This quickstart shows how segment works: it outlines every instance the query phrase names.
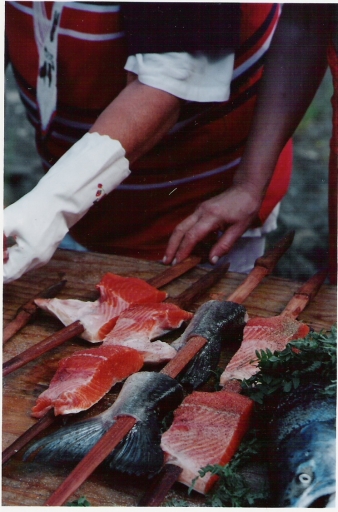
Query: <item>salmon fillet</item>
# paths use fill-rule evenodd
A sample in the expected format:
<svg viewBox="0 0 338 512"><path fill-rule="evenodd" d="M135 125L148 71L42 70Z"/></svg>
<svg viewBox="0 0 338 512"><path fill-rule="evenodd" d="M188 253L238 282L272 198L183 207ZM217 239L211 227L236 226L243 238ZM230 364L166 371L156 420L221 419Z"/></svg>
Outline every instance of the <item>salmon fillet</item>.
<svg viewBox="0 0 338 512"><path fill-rule="evenodd" d="M177 465L183 469L178 480L188 486L192 485L192 480L197 476L200 469L210 464L226 465L237 450L243 436L247 431L253 406L253 402L248 398L232 392L221 391L212 393L202 392L194 392L186 398L175 412L172 426L162 435L161 446L165 454L165 462ZM218 477L208 472L203 478L199 477L194 486L194 490L204 494L208 492Z"/></svg>
<svg viewBox="0 0 338 512"><path fill-rule="evenodd" d="M176 350L168 344L159 340L157 341L151 341L173 329L180 327L183 322L189 320L193 317L192 313L185 311L173 304L161 303L156 304L136 305L130 307L120 315L113 330L108 334L104 340L104 344L129 346L141 352L146 363L160 363L168 361L176 355Z"/></svg>
<svg viewBox="0 0 338 512"><path fill-rule="evenodd" d="M41 394L32 410L32 416L39 418L50 409L54 407L54 415L75 413L88 409L107 393L115 383L123 380L133 373L137 372L143 365L143 357L139 352L131 348L118 346L103 346L92 349L81 351L61 360L48 389Z"/></svg>
<svg viewBox="0 0 338 512"><path fill-rule="evenodd" d="M132 277L123 277L110 273L106 273L96 287L100 293L99 299L94 302L87 302L74 299L36 299L35 302L39 307L57 317L63 324L67 326L79 319L86 330L80 335L84 339L91 342L97 342L102 341L107 334L112 330L120 313L133 304L155 303L161 302L167 297L167 293L158 290L141 279Z"/></svg>
<svg viewBox="0 0 338 512"><path fill-rule="evenodd" d="M243 339L241 346L230 361L221 376L220 382L223 387L227 381L233 379L248 379L258 371L256 351L271 349L271 352L283 350L289 341L306 336L310 330L308 326L294 319L284 316L275 316L277 317L263 318L258 317L249 320L244 328Z"/></svg>

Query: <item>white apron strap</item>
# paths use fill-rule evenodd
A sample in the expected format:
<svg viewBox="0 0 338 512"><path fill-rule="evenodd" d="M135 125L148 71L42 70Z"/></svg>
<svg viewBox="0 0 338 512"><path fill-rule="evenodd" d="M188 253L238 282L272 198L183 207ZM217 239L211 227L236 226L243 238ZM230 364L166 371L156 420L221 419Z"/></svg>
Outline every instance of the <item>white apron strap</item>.
<svg viewBox="0 0 338 512"><path fill-rule="evenodd" d="M61 15L64 4L63 2L54 2L50 21L47 17L44 2L33 2L34 24L34 31L39 57L39 72L37 80L37 101L40 114L42 133L45 135L56 110L57 96L57 53L58 35L60 24Z"/></svg>

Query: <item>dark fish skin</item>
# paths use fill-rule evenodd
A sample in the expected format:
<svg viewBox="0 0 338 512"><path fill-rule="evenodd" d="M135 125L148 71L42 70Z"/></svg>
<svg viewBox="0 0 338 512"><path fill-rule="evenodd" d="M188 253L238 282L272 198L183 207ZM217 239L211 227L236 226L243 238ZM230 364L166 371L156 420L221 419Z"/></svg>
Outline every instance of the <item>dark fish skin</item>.
<svg viewBox="0 0 338 512"><path fill-rule="evenodd" d="M272 489L279 507L325 508L334 506L336 487L336 400L319 393L323 386L311 384L302 387L287 395L277 406L269 426L271 437L270 467L272 483Z"/></svg>
<svg viewBox="0 0 338 512"><path fill-rule="evenodd" d="M219 362L221 354L222 344L228 340L235 340L240 343L243 337L243 330L247 320L247 314L244 306L228 301L222 301L212 300L205 303L198 309L186 330L181 337L171 345L178 350L193 336L201 336L209 340L208 342L191 362L178 378L181 383L195 389L208 381Z"/></svg>
<svg viewBox="0 0 338 512"><path fill-rule="evenodd" d="M24 461L33 456L37 462L56 464L61 464L65 462L75 463L81 460L112 425L118 416L128 415L138 419L137 423L107 458L105 462L112 469L130 474L139 475L146 474L151 476L160 470L164 462L164 456L160 446L161 435L158 414L175 409L183 399L183 391L181 385L175 380L164 374L153 372L138 372L129 377L126 381L115 403L103 413L91 418L66 427L34 443L25 453Z"/></svg>

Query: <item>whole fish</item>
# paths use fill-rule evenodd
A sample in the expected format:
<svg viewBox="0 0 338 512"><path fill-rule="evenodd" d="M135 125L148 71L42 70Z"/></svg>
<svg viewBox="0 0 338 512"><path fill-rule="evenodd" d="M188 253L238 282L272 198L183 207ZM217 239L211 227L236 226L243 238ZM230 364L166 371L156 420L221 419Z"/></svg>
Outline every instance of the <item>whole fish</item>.
<svg viewBox="0 0 338 512"><path fill-rule="evenodd" d="M311 383L302 386L283 397L275 408L269 426L270 436L270 463L271 487L278 506L283 507L330 508L335 506L336 479L336 399L327 397L322 393L323 383Z"/></svg>
<svg viewBox="0 0 338 512"><path fill-rule="evenodd" d="M160 445L161 437L158 413L175 409L183 399L183 391L181 385L175 380L164 374L152 372L140 372L134 374L127 379L117 399L112 406L102 413L94 417L65 427L33 444L25 453L24 461L32 456L38 462L57 464L66 462L75 463L82 459L113 424L118 416L131 416L137 419L137 422L127 435L111 453L105 461L111 469L138 475L146 474L150 476L159 471L164 463L164 456Z"/></svg>

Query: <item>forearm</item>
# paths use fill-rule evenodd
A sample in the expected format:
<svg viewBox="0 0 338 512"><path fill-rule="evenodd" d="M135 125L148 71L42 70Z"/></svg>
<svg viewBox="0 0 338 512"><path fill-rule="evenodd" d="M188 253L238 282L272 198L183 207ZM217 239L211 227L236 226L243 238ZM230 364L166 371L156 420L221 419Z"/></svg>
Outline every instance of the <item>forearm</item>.
<svg viewBox="0 0 338 512"><path fill-rule="evenodd" d="M102 135L108 135L113 139L118 140L126 151L126 156L131 163L151 149L170 129L177 121L182 100L164 91L141 84L137 79L131 80L129 76L128 86L112 102L102 113L91 128L90 132L97 132Z"/></svg>
<svg viewBox="0 0 338 512"><path fill-rule="evenodd" d="M234 178L234 184L246 183L258 194L264 194L270 181L280 153L298 125L310 104L326 70L327 28L325 24L326 16L318 17L318 13L311 12L312 7L308 5L299 5L285 4L283 10L282 16L273 39L266 61L264 75L259 93L254 119L241 164Z"/></svg>

